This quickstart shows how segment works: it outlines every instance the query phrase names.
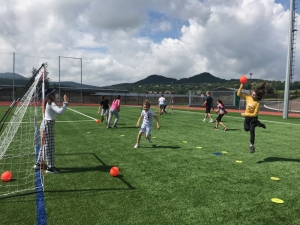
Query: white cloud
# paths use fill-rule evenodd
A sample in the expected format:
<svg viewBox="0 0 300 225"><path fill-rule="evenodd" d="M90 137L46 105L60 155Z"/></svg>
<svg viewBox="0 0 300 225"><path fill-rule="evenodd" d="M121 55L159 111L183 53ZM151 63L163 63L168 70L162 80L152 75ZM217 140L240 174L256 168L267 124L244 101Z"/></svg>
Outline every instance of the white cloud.
<svg viewBox="0 0 300 225"><path fill-rule="evenodd" d="M208 72L218 77L229 79L236 78L243 74L253 73L253 78L284 80L285 75L288 41L289 13L281 4L274 3L274 0L216 0L212 1L184 0L172 0L150 1L130 0L126 1L112 0L61 0L29 1L0 1L0 59L3 63L0 67L0 72L12 72L12 54L6 54L16 52L16 72L29 77L33 66L38 68L42 62L48 61L51 80L58 80L58 56L82 58L83 68L83 83L104 86L118 83L135 82L152 74L157 74L178 79L192 76L199 73ZM69 80L80 82L80 60L74 59L61 58L61 80ZM300 80L300 66L296 63L295 74L296 80ZM151 19L150 11L162 15ZM296 61L299 61L300 49L296 50ZM173 33L172 38L163 35ZM300 46L298 37L296 46Z"/></svg>

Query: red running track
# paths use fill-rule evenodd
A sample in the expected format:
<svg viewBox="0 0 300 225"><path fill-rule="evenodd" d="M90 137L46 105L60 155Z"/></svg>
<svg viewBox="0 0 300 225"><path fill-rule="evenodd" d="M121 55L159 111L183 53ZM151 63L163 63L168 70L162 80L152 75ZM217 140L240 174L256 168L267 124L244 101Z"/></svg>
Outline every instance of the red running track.
<svg viewBox="0 0 300 225"><path fill-rule="evenodd" d="M206 109L202 107L198 107L180 106L176 106L176 105L172 108L177 109L195 110L204 110ZM282 112L274 111L260 111L259 114L270 115L282 116L283 114ZM235 112L240 113L244 112L244 110L230 109L225 109L229 112ZM10 106L11 104L11 102L1 102L0 100L0 106ZM300 114L298 113L289 113L288 115L292 117L300 117ZM100 105L98 104L85 104L85 103L81 106L93 106L97 107ZM80 106L82 105L79 103L69 103L69 106ZM124 106L134 106L141 107L141 105L121 105Z"/></svg>

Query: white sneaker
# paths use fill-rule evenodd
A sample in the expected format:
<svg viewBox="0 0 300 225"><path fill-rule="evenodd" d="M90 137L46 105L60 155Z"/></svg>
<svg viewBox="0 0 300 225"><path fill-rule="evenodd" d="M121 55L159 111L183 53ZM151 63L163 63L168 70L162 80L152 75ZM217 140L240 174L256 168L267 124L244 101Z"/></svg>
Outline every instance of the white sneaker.
<svg viewBox="0 0 300 225"><path fill-rule="evenodd" d="M213 120L211 118L209 122L213 122Z"/></svg>
<svg viewBox="0 0 300 225"><path fill-rule="evenodd" d="M203 122L206 122L206 119L203 119Z"/></svg>
<svg viewBox="0 0 300 225"><path fill-rule="evenodd" d="M134 148L138 148L139 147L138 144L135 144Z"/></svg>
<svg viewBox="0 0 300 225"><path fill-rule="evenodd" d="M151 137L152 136L148 136L148 139L147 139L150 144L152 142Z"/></svg>

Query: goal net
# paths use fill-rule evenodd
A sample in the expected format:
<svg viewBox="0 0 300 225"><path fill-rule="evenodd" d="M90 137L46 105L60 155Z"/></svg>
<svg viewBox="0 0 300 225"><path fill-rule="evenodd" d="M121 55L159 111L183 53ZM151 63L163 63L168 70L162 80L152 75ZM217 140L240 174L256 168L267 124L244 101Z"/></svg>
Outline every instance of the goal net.
<svg viewBox="0 0 300 225"><path fill-rule="evenodd" d="M236 91L211 91L210 94L214 101L214 106L216 103L217 99L221 99L226 107L235 107L236 105ZM189 106L203 106L204 101L205 103L206 91L191 91L193 90L189 91Z"/></svg>
<svg viewBox="0 0 300 225"><path fill-rule="evenodd" d="M42 189L43 183L40 171L36 171L33 167L35 163L37 154L40 148L40 137L39 125L42 120L43 115L41 106L44 98L44 66L42 65L32 77L27 84L18 94L16 98L5 113L3 117L0 121L0 173L7 171L12 172L12 179L8 182L0 181L0 196L4 196L27 192L30 191L38 191Z"/></svg>
<svg viewBox="0 0 300 225"><path fill-rule="evenodd" d="M175 100L175 97L174 92L171 92L168 91L164 92L146 92L145 97L145 99L147 99L153 107L158 106L158 99L163 95L164 99L165 98L166 109L167 113L169 109L172 110L172 114L173 112L173 108Z"/></svg>

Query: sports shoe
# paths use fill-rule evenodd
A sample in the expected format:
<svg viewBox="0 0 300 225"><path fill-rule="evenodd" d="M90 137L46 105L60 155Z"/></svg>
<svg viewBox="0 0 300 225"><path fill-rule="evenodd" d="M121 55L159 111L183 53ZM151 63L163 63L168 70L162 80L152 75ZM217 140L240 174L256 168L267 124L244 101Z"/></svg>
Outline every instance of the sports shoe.
<svg viewBox="0 0 300 225"><path fill-rule="evenodd" d="M213 120L211 118L209 122L213 122Z"/></svg>
<svg viewBox="0 0 300 225"><path fill-rule="evenodd" d="M104 118L105 117L102 117L101 122L103 122Z"/></svg>
<svg viewBox="0 0 300 225"><path fill-rule="evenodd" d="M206 119L203 119L203 122L206 122Z"/></svg>
<svg viewBox="0 0 300 225"><path fill-rule="evenodd" d="M134 148L138 148L140 146L137 144L135 144Z"/></svg>
<svg viewBox="0 0 300 225"><path fill-rule="evenodd" d="M150 134L147 139L150 144L152 142Z"/></svg>
<svg viewBox="0 0 300 225"><path fill-rule="evenodd" d="M255 148L252 144L250 147L250 153L254 153L255 152Z"/></svg>
<svg viewBox="0 0 300 225"><path fill-rule="evenodd" d="M117 126L115 125L112 127L117 128Z"/></svg>
<svg viewBox="0 0 300 225"><path fill-rule="evenodd" d="M224 127L223 130L226 131L227 129L227 127Z"/></svg>
<svg viewBox="0 0 300 225"><path fill-rule="evenodd" d="M259 121L258 120L257 125L258 127L262 127L262 128L266 129L266 128L265 124L264 124Z"/></svg>
<svg viewBox="0 0 300 225"><path fill-rule="evenodd" d="M108 126L107 129L110 129L111 127L112 126Z"/></svg>
<svg viewBox="0 0 300 225"><path fill-rule="evenodd" d="M216 127L212 128L215 130L218 130L218 128Z"/></svg>
<svg viewBox="0 0 300 225"><path fill-rule="evenodd" d="M62 172L60 170L55 167L50 168L52 167L47 167L46 172L47 173L54 174L52 173L56 174Z"/></svg>
<svg viewBox="0 0 300 225"><path fill-rule="evenodd" d="M41 164L39 163L37 163L34 165L34 169L38 169L36 170L41 169ZM47 168L47 166L48 165L44 164L44 168Z"/></svg>

